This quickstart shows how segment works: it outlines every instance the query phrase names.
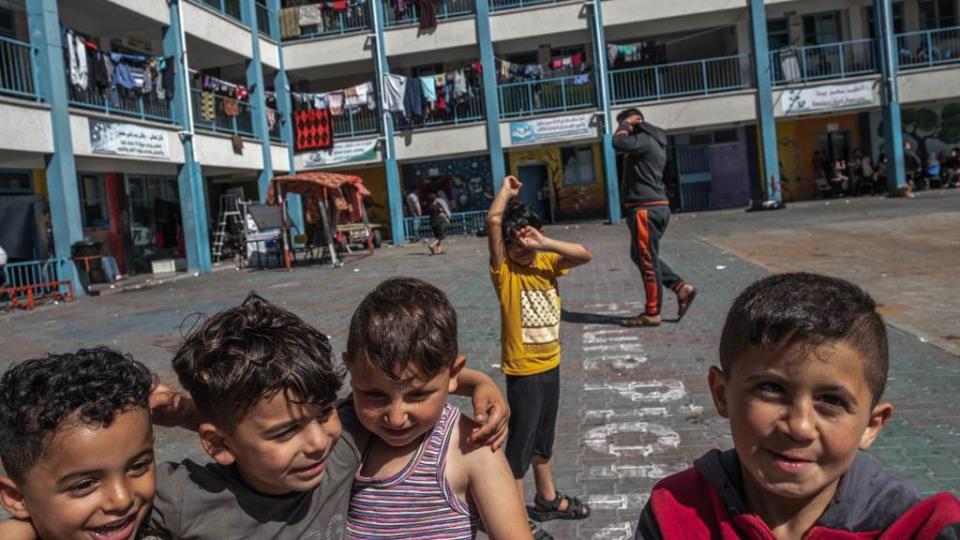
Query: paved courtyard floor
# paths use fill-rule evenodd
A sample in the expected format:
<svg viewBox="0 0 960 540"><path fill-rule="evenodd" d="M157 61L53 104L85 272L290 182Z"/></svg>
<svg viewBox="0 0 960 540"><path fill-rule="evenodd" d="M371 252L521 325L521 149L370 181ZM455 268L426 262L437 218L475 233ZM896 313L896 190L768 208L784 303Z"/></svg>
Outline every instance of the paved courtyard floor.
<svg viewBox="0 0 960 540"><path fill-rule="evenodd" d="M799 203L777 212L745 213L739 210L675 215L662 247L664 259L702 292L682 324L668 322L658 329L623 329L617 322L640 309L642 297L639 275L628 258L626 227L593 223L548 227L547 234L587 244L595 254L593 262L560 281L564 305L561 409L557 435L555 468L560 489L587 499L595 514L582 522L550 522L544 527L558 538L632 539L632 530L649 491L659 478L685 468L711 447L731 447L727 425L713 410L706 384L707 368L717 362L717 347L724 314L735 295L749 283L772 272L803 270L825 272L855 281L877 297L890 324L892 366L887 396L896 406L894 418L871 451L894 474L914 482L923 493L960 490L960 283L960 191L924 192L914 201L870 198ZM416 276L437 284L449 294L461 318L461 346L471 367L490 373L499 383L499 312L487 272L485 238L451 238L447 255L430 257L424 244L379 249L374 256L355 256L341 269L315 266L286 271L229 271L22 312L0 314L0 370L17 359L102 343L130 353L156 371L164 382L176 383L169 365L171 350L196 313L208 314L238 303L251 289L292 310L331 336L337 353L343 349L350 315L362 296L383 279L399 275ZM203 458L194 434L165 428L157 436L161 459ZM664 314L675 314L675 302L668 296Z"/></svg>

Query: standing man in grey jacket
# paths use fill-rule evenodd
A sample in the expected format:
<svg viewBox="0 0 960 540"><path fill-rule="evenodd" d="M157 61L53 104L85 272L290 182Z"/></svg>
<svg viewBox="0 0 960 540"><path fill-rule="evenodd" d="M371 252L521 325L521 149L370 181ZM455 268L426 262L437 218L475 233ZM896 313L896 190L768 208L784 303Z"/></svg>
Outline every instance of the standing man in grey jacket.
<svg viewBox="0 0 960 540"><path fill-rule="evenodd" d="M645 122L640 109L632 108L619 113L617 120L619 125L613 137L613 147L623 154L623 201L628 212L627 221L631 236L630 254L641 273L646 299L644 312L623 322L628 327L660 326L662 319L661 315L663 286L667 287L676 294L678 305L678 321L685 315L697 293L697 289L682 279L664 262L659 259L659 243L669 223L670 210L663 179L663 173L667 160L667 136L663 130Z"/></svg>

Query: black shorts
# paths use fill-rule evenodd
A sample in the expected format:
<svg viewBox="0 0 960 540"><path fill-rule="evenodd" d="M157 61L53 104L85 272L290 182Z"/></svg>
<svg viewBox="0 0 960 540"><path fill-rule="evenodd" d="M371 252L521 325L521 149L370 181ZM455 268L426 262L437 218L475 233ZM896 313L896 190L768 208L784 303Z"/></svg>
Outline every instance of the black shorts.
<svg viewBox="0 0 960 540"><path fill-rule="evenodd" d="M444 229L442 225L432 225L432 230L434 238L438 240L442 240L445 238Z"/></svg>
<svg viewBox="0 0 960 540"><path fill-rule="evenodd" d="M507 396L511 411L509 422L509 436L506 447L505 453L515 478L519 479L524 477L534 455L549 460L552 456L556 421L558 413L560 388L559 366L543 373L527 376L506 376Z"/></svg>

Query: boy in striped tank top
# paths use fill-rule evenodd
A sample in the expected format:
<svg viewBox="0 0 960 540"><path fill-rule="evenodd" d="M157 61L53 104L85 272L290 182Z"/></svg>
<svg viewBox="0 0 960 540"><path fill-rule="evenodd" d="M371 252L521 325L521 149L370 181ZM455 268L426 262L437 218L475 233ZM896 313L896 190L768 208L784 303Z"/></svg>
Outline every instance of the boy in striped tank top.
<svg viewBox="0 0 960 540"><path fill-rule="evenodd" d="M466 358L458 353L456 313L444 293L428 283L412 278L393 278L382 283L364 299L352 317L344 360L350 372L356 415L363 426L373 434L355 479L348 512L347 537L360 539L474 539L481 519L490 538L524 539L532 536L504 453L467 444L468 435L479 426L446 400L449 393L455 390Z"/></svg>

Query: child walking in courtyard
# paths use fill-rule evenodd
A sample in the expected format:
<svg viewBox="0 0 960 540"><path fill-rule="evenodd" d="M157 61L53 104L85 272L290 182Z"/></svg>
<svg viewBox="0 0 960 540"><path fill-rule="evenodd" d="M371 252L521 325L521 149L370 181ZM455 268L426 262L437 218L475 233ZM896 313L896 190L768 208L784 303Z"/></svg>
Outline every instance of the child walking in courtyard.
<svg viewBox="0 0 960 540"><path fill-rule="evenodd" d="M458 352L457 315L444 293L428 283L412 278L393 278L382 283L364 299L352 317L344 360L350 372L356 415L372 436L354 483L348 512L347 537L359 539L474 539L480 518L492 539L530 539L524 509L517 494L504 454L467 443L467 436L479 426L446 400L457 387L466 358Z"/></svg>
<svg viewBox="0 0 960 540"><path fill-rule="evenodd" d="M492 204L486 219L489 244L491 277L500 302L501 324L502 370L506 376L507 396L511 413L506 453L520 497L524 500L523 479L532 462L536 485L534 504L529 510L530 517L538 521L554 519L584 519L590 515L590 508L577 498L564 495L555 488L551 462L555 428L559 405L560 381L559 377L560 349L559 334L561 305L557 279L571 268L591 261L591 253L582 245L548 238L543 233L539 217L516 199L523 185L514 176L508 176ZM531 522L537 539L547 539L551 536Z"/></svg>
<svg viewBox="0 0 960 540"><path fill-rule="evenodd" d="M886 331L874 301L862 290L844 280L806 273L774 275L751 285L737 298L727 316L719 347L720 367L710 367L709 386L719 415L729 420L734 450L712 450L695 462L694 467L658 482L640 518L635 538L646 540L769 540L894 539L941 540L960 538L960 501L946 492L922 500L913 486L885 475L877 461L859 451L868 449L891 417L893 406L881 400L888 374L888 347Z"/></svg>
<svg viewBox="0 0 960 540"><path fill-rule="evenodd" d="M439 254L443 254L442 243L445 238L444 225L450 222L450 216L439 198L435 194L431 193L428 198L430 221L434 239L429 245L431 255Z"/></svg>

